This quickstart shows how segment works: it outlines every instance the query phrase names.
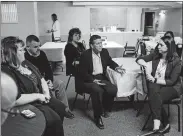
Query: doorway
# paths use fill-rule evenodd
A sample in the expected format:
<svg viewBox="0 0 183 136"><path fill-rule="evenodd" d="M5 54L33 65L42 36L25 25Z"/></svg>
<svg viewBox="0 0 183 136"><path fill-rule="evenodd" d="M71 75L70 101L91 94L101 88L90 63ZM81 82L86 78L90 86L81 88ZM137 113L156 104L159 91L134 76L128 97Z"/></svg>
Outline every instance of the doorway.
<svg viewBox="0 0 183 136"><path fill-rule="evenodd" d="M144 36L154 36L154 30L155 32L154 25L155 12L145 12L145 21L144 25L145 23L144 28Z"/></svg>

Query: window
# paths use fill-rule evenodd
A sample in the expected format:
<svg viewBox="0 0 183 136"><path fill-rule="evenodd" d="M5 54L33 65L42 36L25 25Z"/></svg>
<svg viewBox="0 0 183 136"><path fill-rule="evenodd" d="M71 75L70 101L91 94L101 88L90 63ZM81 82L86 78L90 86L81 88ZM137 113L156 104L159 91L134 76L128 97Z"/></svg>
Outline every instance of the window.
<svg viewBox="0 0 183 136"><path fill-rule="evenodd" d="M2 17L1 15L2 19L1 18L2 22L3 23L18 23L18 19L17 8L17 4L15 3L1 3L1 9Z"/></svg>

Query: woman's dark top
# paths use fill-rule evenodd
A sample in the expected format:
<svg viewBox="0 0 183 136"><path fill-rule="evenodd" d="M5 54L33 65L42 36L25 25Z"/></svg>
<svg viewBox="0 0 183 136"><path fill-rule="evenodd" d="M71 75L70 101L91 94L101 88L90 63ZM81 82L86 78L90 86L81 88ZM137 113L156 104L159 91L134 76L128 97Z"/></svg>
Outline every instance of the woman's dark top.
<svg viewBox="0 0 183 136"><path fill-rule="evenodd" d="M181 61L177 53L175 51L171 59L169 60L168 61L165 73L165 78L166 86L171 86L177 91L179 95L183 94L183 90L181 90L181 81L180 77L181 71ZM151 74L154 78L156 71L156 70L160 60L159 54L155 52L154 52L150 54L145 56L142 56L136 59L136 63L139 59L143 59L146 62L152 61L152 72Z"/></svg>
<svg viewBox="0 0 183 136"><path fill-rule="evenodd" d="M82 43L79 42L77 43L78 45L77 49L72 43L67 43L66 47L65 48L64 52L66 59L66 75L68 75L72 74L74 77L76 74L76 68L73 64L74 61L79 61L80 59L81 54L85 51L85 48Z"/></svg>
<svg viewBox="0 0 183 136"><path fill-rule="evenodd" d="M41 79L42 77L39 71L34 65L29 62L30 61L24 60L26 61L22 62L22 66L27 67L30 71L31 69L32 74L28 76L29 75L23 75L18 71L16 69L9 67L11 66L6 65L2 65L2 66L1 70L11 76L15 81L18 87L18 95L17 100L21 95L22 94L40 93L43 93L41 83Z"/></svg>

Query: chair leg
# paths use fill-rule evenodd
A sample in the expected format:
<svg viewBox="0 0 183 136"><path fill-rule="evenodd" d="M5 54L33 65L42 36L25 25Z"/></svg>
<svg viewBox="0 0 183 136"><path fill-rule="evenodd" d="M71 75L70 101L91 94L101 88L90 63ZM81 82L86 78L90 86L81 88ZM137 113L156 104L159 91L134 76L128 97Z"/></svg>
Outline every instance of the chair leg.
<svg viewBox="0 0 183 136"><path fill-rule="evenodd" d="M170 105L168 103L168 119L170 116Z"/></svg>
<svg viewBox="0 0 183 136"><path fill-rule="evenodd" d="M68 80L67 83L65 90L66 91L68 87L68 85L70 81L71 76L70 75Z"/></svg>
<svg viewBox="0 0 183 136"><path fill-rule="evenodd" d="M91 95L90 95L87 102L87 110L88 108L89 102L91 98Z"/></svg>
<svg viewBox="0 0 183 136"><path fill-rule="evenodd" d="M145 101L146 101L148 96L146 95L145 99L144 100L143 106L139 109L136 115L136 117L138 117L141 111L144 107Z"/></svg>
<svg viewBox="0 0 183 136"><path fill-rule="evenodd" d="M142 131L144 131L149 120L152 115L152 114L151 112L148 116L148 117L143 127L142 126Z"/></svg>
<svg viewBox="0 0 183 136"><path fill-rule="evenodd" d="M72 105L72 107L71 111L73 111L75 107L76 100L77 100L78 93L77 92L74 100L74 101Z"/></svg>
<svg viewBox="0 0 183 136"><path fill-rule="evenodd" d="M180 132L180 107L177 103L178 111L178 132Z"/></svg>

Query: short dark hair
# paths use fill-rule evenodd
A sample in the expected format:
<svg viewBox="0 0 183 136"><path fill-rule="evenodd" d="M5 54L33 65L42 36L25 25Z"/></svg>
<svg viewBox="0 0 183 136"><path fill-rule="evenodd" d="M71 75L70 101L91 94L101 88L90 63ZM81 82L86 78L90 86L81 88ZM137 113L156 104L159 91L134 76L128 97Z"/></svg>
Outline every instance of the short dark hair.
<svg viewBox="0 0 183 136"><path fill-rule="evenodd" d="M93 35L90 37L89 44L89 45L93 44L93 41L97 39L101 39L101 36L97 35Z"/></svg>
<svg viewBox="0 0 183 136"><path fill-rule="evenodd" d="M29 35L28 37L27 35L26 42L26 43L29 42L35 41L36 42L40 42L39 38L37 36L33 35Z"/></svg>
<svg viewBox="0 0 183 136"><path fill-rule="evenodd" d="M173 39L174 39L174 35L172 31L168 31L163 35L166 36L168 34L170 34Z"/></svg>
<svg viewBox="0 0 183 136"><path fill-rule="evenodd" d="M5 38L1 40L1 46L2 44L1 51L1 64L9 65L10 66L14 68L18 68L20 66L20 62L17 56L17 51L18 47L17 45L18 43L22 43L22 46L24 46L24 42L17 37L11 36L7 37L5 37Z"/></svg>
<svg viewBox="0 0 183 136"><path fill-rule="evenodd" d="M73 38L74 33L75 34L79 34L79 38L81 38L81 32L79 28L73 28L69 31L68 42L72 42Z"/></svg>
<svg viewBox="0 0 183 136"><path fill-rule="evenodd" d="M58 20L57 19L57 16L54 12L51 16L52 16L54 21Z"/></svg>

